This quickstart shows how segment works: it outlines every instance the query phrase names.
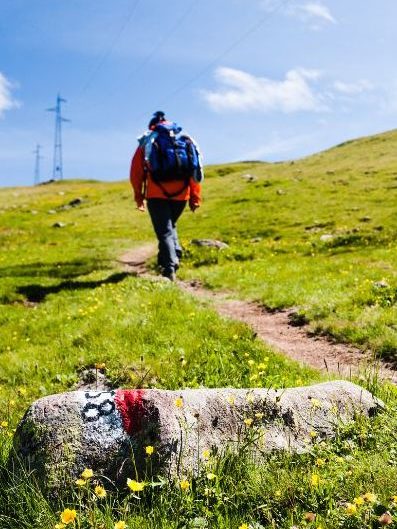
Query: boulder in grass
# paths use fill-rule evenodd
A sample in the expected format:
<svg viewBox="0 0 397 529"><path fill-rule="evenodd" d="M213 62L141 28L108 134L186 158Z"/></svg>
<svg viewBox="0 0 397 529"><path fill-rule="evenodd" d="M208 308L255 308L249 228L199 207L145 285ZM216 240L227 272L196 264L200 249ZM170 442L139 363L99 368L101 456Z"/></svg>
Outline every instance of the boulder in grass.
<svg viewBox="0 0 397 529"><path fill-rule="evenodd" d="M258 177L254 175L250 174L243 174L242 177L242 179L246 180L248 182L256 182L258 179Z"/></svg>
<svg viewBox="0 0 397 529"><path fill-rule="evenodd" d="M333 437L339 422L351 421L357 413L371 416L382 404L366 390L349 382L337 381L311 386L279 390L263 389L191 389L176 391L150 389L143 390L78 391L45 397L33 403L26 413L16 431L14 442L15 453L29 470L33 470L45 489L53 491L73 482L86 467L124 487L127 477L139 476L143 480L149 467L154 475L173 477L197 473L204 450L221 453L228 447L234 449L255 429L255 449L257 455L276 450L286 450L301 453L311 448L314 431L317 440ZM155 449L148 466L145 448L152 445Z"/></svg>
<svg viewBox="0 0 397 529"><path fill-rule="evenodd" d="M219 249L225 249L230 247L227 243L217 240L209 239L194 239L190 242L194 245L202 247L207 247Z"/></svg>
<svg viewBox="0 0 397 529"><path fill-rule="evenodd" d="M334 235L330 234L324 234L320 236L320 241L323 242L328 242L333 240L334 239Z"/></svg>
<svg viewBox="0 0 397 529"><path fill-rule="evenodd" d="M78 197L71 200L68 205L72 207L75 207L82 204L84 202L82 198Z"/></svg>

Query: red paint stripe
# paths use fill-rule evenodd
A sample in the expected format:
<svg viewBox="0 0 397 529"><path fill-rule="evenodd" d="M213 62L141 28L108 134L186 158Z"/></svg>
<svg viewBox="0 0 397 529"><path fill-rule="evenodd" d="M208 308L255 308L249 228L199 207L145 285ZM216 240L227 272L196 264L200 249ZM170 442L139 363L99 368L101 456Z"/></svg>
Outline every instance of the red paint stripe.
<svg viewBox="0 0 397 529"><path fill-rule="evenodd" d="M144 390L123 390L121 389L116 391L116 394L114 399L118 410L121 414L125 431L130 435L132 435L140 431L142 427L142 420L144 411L143 402L143 398Z"/></svg>

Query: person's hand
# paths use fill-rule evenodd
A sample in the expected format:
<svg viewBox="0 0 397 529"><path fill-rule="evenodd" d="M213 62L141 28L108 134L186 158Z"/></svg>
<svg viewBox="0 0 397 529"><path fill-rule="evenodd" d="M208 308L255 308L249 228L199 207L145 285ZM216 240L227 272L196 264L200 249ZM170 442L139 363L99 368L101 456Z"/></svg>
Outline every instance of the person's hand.
<svg viewBox="0 0 397 529"><path fill-rule="evenodd" d="M191 211L194 213L196 209L198 209L200 207L199 204L191 202L189 202L189 206Z"/></svg>
<svg viewBox="0 0 397 529"><path fill-rule="evenodd" d="M145 212L146 211L146 207L144 201L142 200L140 200L136 202L137 205L137 209L142 212Z"/></svg>

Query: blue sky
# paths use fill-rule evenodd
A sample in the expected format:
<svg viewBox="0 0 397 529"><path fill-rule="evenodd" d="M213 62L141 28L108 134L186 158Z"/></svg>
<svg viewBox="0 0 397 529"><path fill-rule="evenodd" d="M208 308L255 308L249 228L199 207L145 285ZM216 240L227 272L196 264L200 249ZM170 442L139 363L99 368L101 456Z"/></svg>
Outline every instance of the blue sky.
<svg viewBox="0 0 397 529"><path fill-rule="evenodd" d="M397 73L395 68L397 4L394 0L372 2L332 0L94 0L0 0L0 185L29 185L33 182L34 150L37 143L42 145L41 179L51 177L54 115L44 110L54 105L58 90L66 100L64 115L72 121L63 127L65 178L123 179L128 176L130 158L136 146L136 138L145 128L153 111L162 109L200 142L206 163L256 159L275 161L303 156L351 138L395 128L397 121Z"/></svg>

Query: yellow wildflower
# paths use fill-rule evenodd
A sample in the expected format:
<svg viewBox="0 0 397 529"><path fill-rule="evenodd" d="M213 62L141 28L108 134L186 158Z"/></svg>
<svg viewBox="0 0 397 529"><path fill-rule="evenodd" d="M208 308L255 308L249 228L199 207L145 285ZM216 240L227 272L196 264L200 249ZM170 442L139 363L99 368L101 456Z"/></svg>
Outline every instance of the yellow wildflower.
<svg viewBox="0 0 397 529"><path fill-rule="evenodd" d="M236 340L238 340L239 337L236 333L234 336L233 334L233 339Z"/></svg>
<svg viewBox="0 0 397 529"><path fill-rule="evenodd" d="M397 495L395 495L391 497L392 502L397 504Z"/></svg>
<svg viewBox="0 0 397 529"><path fill-rule="evenodd" d="M255 363L253 359L249 359L247 362L249 366L250 365L251 366L255 364L253 363Z"/></svg>
<svg viewBox="0 0 397 529"><path fill-rule="evenodd" d="M115 523L114 528L115 529L126 529L127 527L126 522L124 521L119 521Z"/></svg>
<svg viewBox="0 0 397 529"><path fill-rule="evenodd" d="M314 398L311 399L311 404L312 408L320 408L322 407L321 403L318 399Z"/></svg>
<svg viewBox="0 0 397 529"><path fill-rule="evenodd" d="M304 516L304 519L305 521L310 523L315 521L316 517L316 513L310 512L306 512Z"/></svg>
<svg viewBox="0 0 397 529"><path fill-rule="evenodd" d="M8 422L4 420L0 423L0 426L3 428L7 428L8 426Z"/></svg>
<svg viewBox="0 0 397 529"><path fill-rule="evenodd" d="M347 503L345 508L346 512L349 516L352 516L356 514L357 512L357 507L356 505L351 503Z"/></svg>
<svg viewBox="0 0 397 529"><path fill-rule="evenodd" d="M93 477L93 470L88 468L85 468L83 472L81 474L81 478L87 480Z"/></svg>
<svg viewBox="0 0 397 529"><path fill-rule="evenodd" d="M66 526L62 523L58 523L55 525L55 529L64 529L65 527Z"/></svg>
<svg viewBox="0 0 397 529"><path fill-rule="evenodd" d="M311 432L310 430L310 437L313 439L317 437L317 432L316 432L312 430Z"/></svg>
<svg viewBox="0 0 397 529"><path fill-rule="evenodd" d="M210 450L206 449L205 451L204 449L202 454L204 459L207 460L210 458Z"/></svg>
<svg viewBox="0 0 397 529"><path fill-rule="evenodd" d="M317 474L313 474L312 473L310 482L312 487L316 487L319 486L320 482L320 476Z"/></svg>
<svg viewBox="0 0 397 529"><path fill-rule="evenodd" d="M376 502L377 498L377 496L373 493L367 492L367 493L363 495L363 499L368 502L371 503Z"/></svg>
<svg viewBox="0 0 397 529"><path fill-rule="evenodd" d="M250 427L252 425L253 421L253 419L251 418L247 418L245 419L244 420L244 424L248 427Z"/></svg>
<svg viewBox="0 0 397 529"><path fill-rule="evenodd" d="M183 398L181 397L179 397L175 399L175 403L174 401L176 407L181 408L183 407Z"/></svg>
<svg viewBox="0 0 397 529"><path fill-rule="evenodd" d="M75 482L76 485L80 487L84 486L86 484L86 480L82 479L77 479Z"/></svg>
<svg viewBox="0 0 397 529"><path fill-rule="evenodd" d="M276 490L274 494L276 498L277 497L281 497L282 493L281 490Z"/></svg>
<svg viewBox="0 0 397 529"><path fill-rule="evenodd" d="M99 485L97 485L94 490L95 494L98 498L105 498L107 494L106 490L101 486Z"/></svg>
<svg viewBox="0 0 397 529"><path fill-rule="evenodd" d="M17 390L19 395L24 396L27 394L27 389L23 387L19 387L21 388L17 388L19 389Z"/></svg>
<svg viewBox="0 0 397 529"><path fill-rule="evenodd" d="M321 458L317 458L316 460L316 464L319 468L320 467L324 466L326 462L325 461L325 460Z"/></svg>
<svg viewBox="0 0 397 529"><path fill-rule="evenodd" d="M127 481L127 486L129 487L131 491L136 492L140 492L144 489L145 485L145 482L139 482L135 480L132 480L128 478Z"/></svg>
<svg viewBox="0 0 397 529"><path fill-rule="evenodd" d="M240 525L238 529L249 529L249 528L248 524L244 523Z"/></svg>
<svg viewBox="0 0 397 529"><path fill-rule="evenodd" d="M76 510L67 508L61 513L61 522L66 525L71 524L69 523L74 523L75 520L77 515Z"/></svg>
<svg viewBox="0 0 397 529"><path fill-rule="evenodd" d="M154 452L154 447L150 445L149 445L145 447L145 451L147 455L151 456Z"/></svg>
<svg viewBox="0 0 397 529"><path fill-rule="evenodd" d="M212 480L216 479L216 475L215 474L210 472L210 473L207 474L207 478L208 480Z"/></svg>
<svg viewBox="0 0 397 529"><path fill-rule="evenodd" d="M230 405L234 405L235 404L235 400L234 396L230 395L227 397L227 401Z"/></svg>
<svg viewBox="0 0 397 529"><path fill-rule="evenodd" d="M255 413L255 418L259 420L261 420L264 416L264 414L259 412L257 413Z"/></svg>
<svg viewBox="0 0 397 529"><path fill-rule="evenodd" d="M364 504L364 500L363 497L359 496L360 497L356 497L353 499L353 503L357 505L358 506L360 506Z"/></svg>
<svg viewBox="0 0 397 529"><path fill-rule="evenodd" d="M106 364L104 363L95 363L95 369L100 370L102 370L106 368Z"/></svg>
<svg viewBox="0 0 397 529"><path fill-rule="evenodd" d="M187 491L190 487L190 484L188 480L185 479L180 481L180 487L183 491Z"/></svg>
<svg viewBox="0 0 397 529"><path fill-rule="evenodd" d="M257 367L259 371L260 370L261 371L262 370L266 370L267 368L267 363L261 362L263 363L259 363Z"/></svg>

